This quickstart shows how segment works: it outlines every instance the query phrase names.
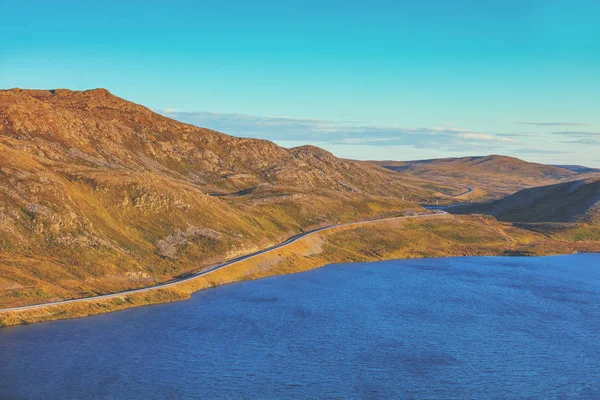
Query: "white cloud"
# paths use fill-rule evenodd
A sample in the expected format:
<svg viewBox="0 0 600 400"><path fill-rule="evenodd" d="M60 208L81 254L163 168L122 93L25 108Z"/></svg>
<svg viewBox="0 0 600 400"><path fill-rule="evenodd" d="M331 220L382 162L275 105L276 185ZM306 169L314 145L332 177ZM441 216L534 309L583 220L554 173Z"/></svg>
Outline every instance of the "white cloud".
<svg viewBox="0 0 600 400"><path fill-rule="evenodd" d="M514 138L504 137L499 137L494 135L482 133L463 133L459 135L459 136L464 139L471 139L489 141L497 141L509 143L514 143L518 141Z"/></svg>
<svg viewBox="0 0 600 400"><path fill-rule="evenodd" d="M324 148L339 156L358 159L422 159L438 157L497 154L503 154L524 157L528 160L553 164L582 164L599 167L596 157L600 134L597 130L568 130L553 132L524 132L498 133L465 129L448 123L439 124L429 127L408 127L396 125L376 125L358 121L313 119L284 116L258 116L232 113L186 112L166 108L157 112L184 122L213 129L233 135L271 140L285 147L313 144ZM570 126L577 123L552 123L542 122L543 126Z"/></svg>
<svg viewBox="0 0 600 400"><path fill-rule="evenodd" d="M221 131L230 134L247 137L254 137L276 141L291 141L309 143L340 144L357 144L378 146L405 145L418 147L435 146L442 148L464 148L486 143L508 144L518 142L515 138L484 132L475 132L445 124L440 126L414 128L390 125L371 125L358 122L334 121L283 116L256 116L244 114L203 112L186 112L167 109L157 111L167 116L185 122Z"/></svg>
<svg viewBox="0 0 600 400"><path fill-rule="evenodd" d="M541 126L585 126L589 125L589 124L577 122L520 122L520 124L530 125Z"/></svg>
<svg viewBox="0 0 600 400"><path fill-rule="evenodd" d="M600 137L600 132L584 131L559 131L557 132L552 132L553 134L558 135L563 135L575 137Z"/></svg>

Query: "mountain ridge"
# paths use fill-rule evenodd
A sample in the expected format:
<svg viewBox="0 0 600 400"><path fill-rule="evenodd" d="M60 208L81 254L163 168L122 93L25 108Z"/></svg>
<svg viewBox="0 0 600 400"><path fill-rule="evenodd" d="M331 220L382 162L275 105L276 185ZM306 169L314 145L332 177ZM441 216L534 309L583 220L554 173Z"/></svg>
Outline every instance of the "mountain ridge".
<svg viewBox="0 0 600 400"><path fill-rule="evenodd" d="M50 140L70 147L89 163L103 163L102 167L159 169L174 176L182 175L200 185L215 185L239 190L248 188L254 182L246 182L237 176L247 174L246 179L276 183L325 187L346 190L373 190L391 194L409 188L401 187L398 181L392 181L380 170L347 160L340 159L317 147L283 148L270 141L236 137L208 129L182 123L157 114L146 107L120 99L104 89L81 91L58 89L52 91L12 89L0 93L5 106L4 113L19 114L17 119L1 115L0 133L10 133L14 139L26 140L34 136ZM193 175L190 169L201 170L202 174ZM19 106L10 108L5 105L11 101Z"/></svg>

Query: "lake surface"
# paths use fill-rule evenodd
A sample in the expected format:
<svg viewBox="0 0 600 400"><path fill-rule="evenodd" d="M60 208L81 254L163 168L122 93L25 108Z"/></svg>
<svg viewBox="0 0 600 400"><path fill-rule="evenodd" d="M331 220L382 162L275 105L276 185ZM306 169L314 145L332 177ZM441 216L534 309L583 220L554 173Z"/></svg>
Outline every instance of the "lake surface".
<svg viewBox="0 0 600 400"><path fill-rule="evenodd" d="M334 265L305 273L231 285L196 293L190 301L134 309L88 318L0 329L0 399L98 399L295 398L563 398L600 399L600 255L574 255L542 258L461 258L410 260Z"/></svg>

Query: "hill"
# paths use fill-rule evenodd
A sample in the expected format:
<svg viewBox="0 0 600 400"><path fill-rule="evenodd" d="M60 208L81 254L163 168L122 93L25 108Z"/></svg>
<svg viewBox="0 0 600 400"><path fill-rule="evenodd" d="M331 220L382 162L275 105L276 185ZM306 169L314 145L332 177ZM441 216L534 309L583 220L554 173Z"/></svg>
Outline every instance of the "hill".
<svg viewBox="0 0 600 400"><path fill-rule="evenodd" d="M461 193L466 185L402 174L370 163L341 159L318 147L306 146L287 149L268 141L235 137L171 120L101 89L85 91L12 89L0 91L0 308L94 296L154 285L192 274L214 263L267 248L295 235L322 226L387 216L433 213L416 204ZM330 263L375 260L385 258L461 255L544 254L598 250L600 233L592 232L594 240L579 241L578 237L558 237L503 224L490 217L441 215L346 226L308 237L289 247L276 249L175 288L118 297L108 302L92 300L84 307L39 309L32 315L0 311L0 325L81 316L140 305L186 298L194 290L240 280L301 271Z"/></svg>
<svg viewBox="0 0 600 400"><path fill-rule="evenodd" d="M569 223L582 222L590 224L600 223L600 178L575 181L540 187L531 188L520 191L503 199L482 204L462 206L452 208L452 212L463 213L478 213L492 215L502 221L535 223L540 222L552 222Z"/></svg>
<svg viewBox="0 0 600 400"><path fill-rule="evenodd" d="M268 141L235 137L171 120L101 89L85 91L12 89L0 91L0 306L22 304L60 298L80 297L154 284L198 269L205 265L277 243L285 238L311 228L341 221L355 220L420 207L406 201L430 198L435 191L435 184L420 188L413 179L408 185L384 169L368 163L340 159L317 147L308 146L286 149Z"/></svg>
<svg viewBox="0 0 600 400"><path fill-rule="evenodd" d="M405 176L412 176L442 182L446 184L463 185L477 189L469 198L491 199L500 198L526 188L542 185L547 185L592 176L593 170L587 169L578 170L523 161L518 158L496 155L481 157L473 157L438 159L401 162L389 161L373 162L374 164L387 168Z"/></svg>
<svg viewBox="0 0 600 400"><path fill-rule="evenodd" d="M395 194L404 189L397 184L389 185L389 179L377 168L340 159L319 148L307 146L289 150L263 140L238 138L207 129L181 123L159 115L144 107L121 99L102 89L81 92L66 90L39 91L15 89L1 92L2 120L0 131L3 136L26 143L35 140L47 157L61 158L62 162L72 162L93 168L116 170L136 170L157 173L178 179L184 179L208 191L215 189L237 191L262 183L274 183L306 187L318 187L358 192L374 191L378 194Z"/></svg>

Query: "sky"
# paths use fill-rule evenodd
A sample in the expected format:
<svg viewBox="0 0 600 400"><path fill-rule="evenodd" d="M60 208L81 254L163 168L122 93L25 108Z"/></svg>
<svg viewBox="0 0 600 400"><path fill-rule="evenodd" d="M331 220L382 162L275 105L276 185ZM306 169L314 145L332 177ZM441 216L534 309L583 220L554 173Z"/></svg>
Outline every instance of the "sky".
<svg viewBox="0 0 600 400"><path fill-rule="evenodd" d="M0 88L65 88L81 90L100 87L173 118L237 135L264 138L288 147L304 144L315 144L346 158L406 160L455 156L505 154L532 161L600 167L600 2L596 0L435 0L405 1L401 0L207 1L28 1L0 0Z"/></svg>

